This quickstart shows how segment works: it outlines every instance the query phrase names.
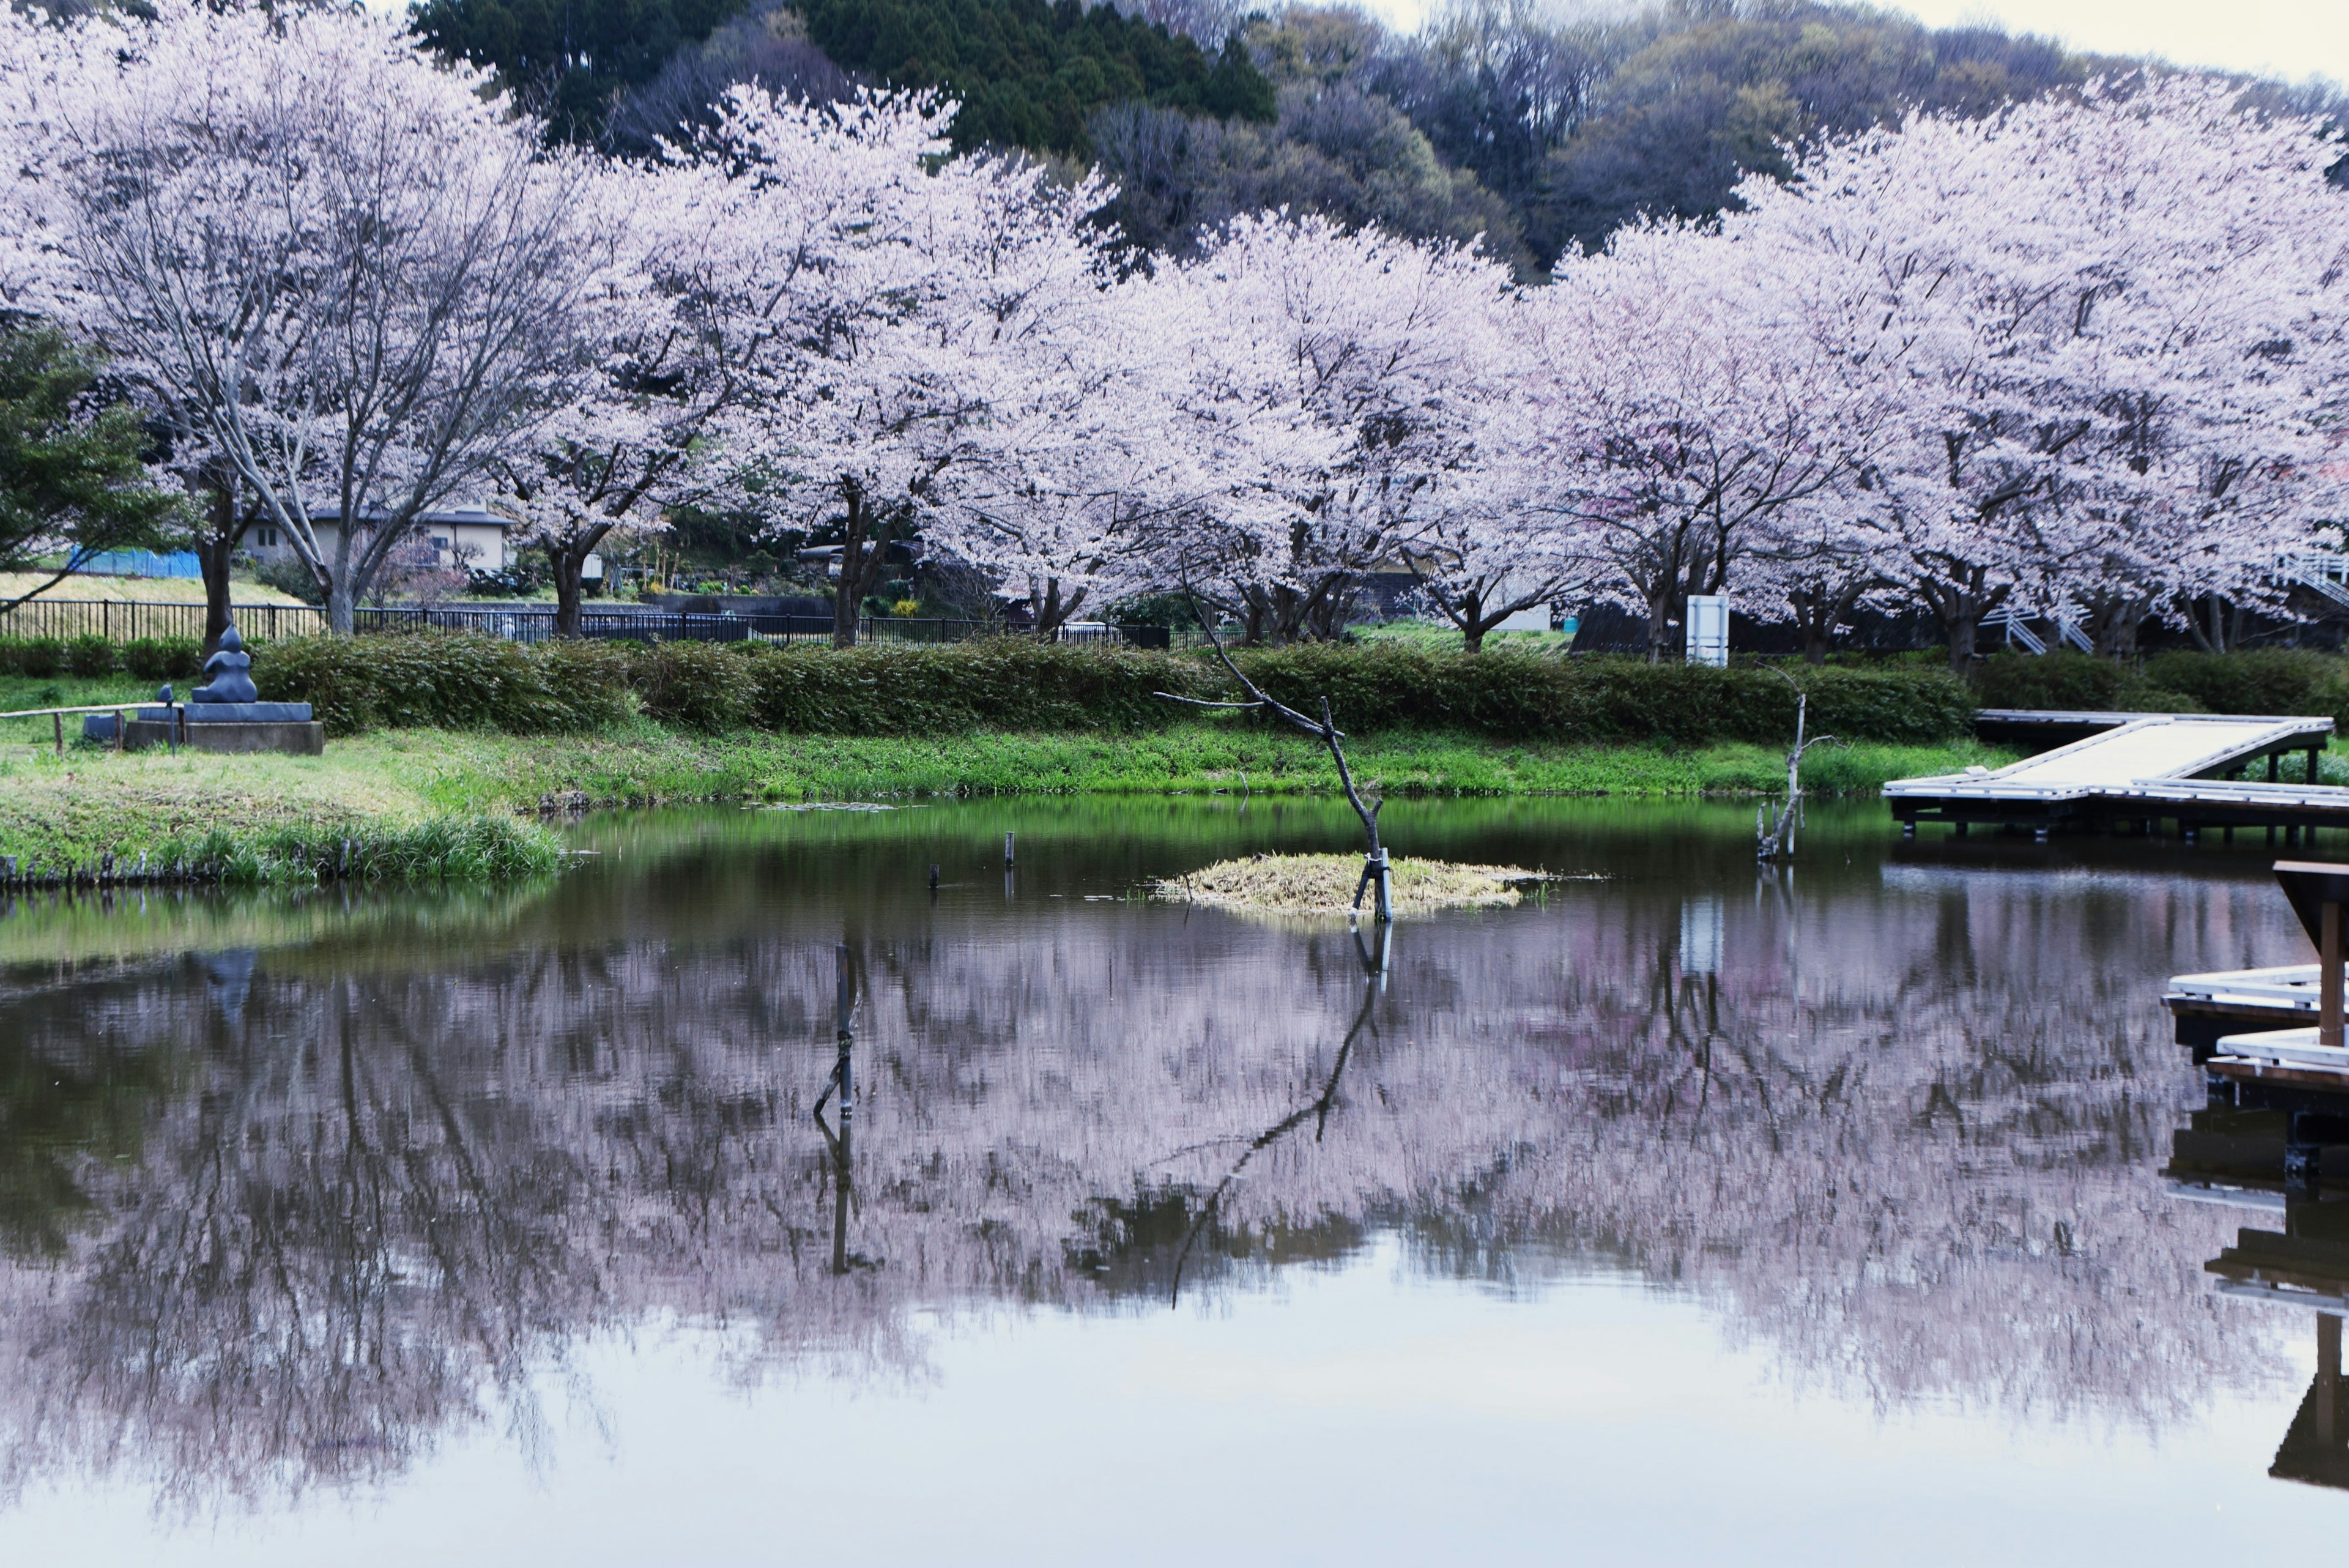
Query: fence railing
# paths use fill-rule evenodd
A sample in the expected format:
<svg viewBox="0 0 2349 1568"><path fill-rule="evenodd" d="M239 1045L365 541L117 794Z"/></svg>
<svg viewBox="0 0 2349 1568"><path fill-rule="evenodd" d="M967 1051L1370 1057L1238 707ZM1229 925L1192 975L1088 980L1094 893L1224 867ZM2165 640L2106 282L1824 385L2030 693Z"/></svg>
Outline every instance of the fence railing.
<svg viewBox="0 0 2349 1568"><path fill-rule="evenodd" d="M647 607L599 607L582 610L580 630L584 638L616 640L830 642L834 631L831 617L670 611ZM207 607L200 603L57 600L36 597L0 616L0 637L63 639L95 633L117 643L145 638L202 639ZM429 628L469 632L531 644L554 637L557 614L551 606L395 606L356 609L353 630L366 635ZM1001 628L999 624L969 619L867 617L858 620L857 639L867 642L950 643ZM326 630L326 612L311 606L239 605L233 617L247 640L270 641ZM1165 648L1165 628L1089 626L1064 628L1061 640L1118 642Z"/></svg>
<svg viewBox="0 0 2349 1568"><path fill-rule="evenodd" d="M37 597L0 616L0 637L65 639L94 633L117 643L147 638L202 639L207 607L202 603L54 599ZM243 635L270 641L326 629L324 609L300 605L238 605L233 612Z"/></svg>

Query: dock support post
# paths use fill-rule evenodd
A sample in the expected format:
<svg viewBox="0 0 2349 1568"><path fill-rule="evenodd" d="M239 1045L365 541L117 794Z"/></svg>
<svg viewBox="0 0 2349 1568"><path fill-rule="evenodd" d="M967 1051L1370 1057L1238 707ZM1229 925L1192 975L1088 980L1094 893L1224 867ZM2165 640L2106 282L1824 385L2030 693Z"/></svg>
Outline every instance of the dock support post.
<svg viewBox="0 0 2349 1568"><path fill-rule="evenodd" d="M2304 783L2312 786L2318 784L2318 770L2319 748L2312 747L2306 752L2307 761Z"/></svg>
<svg viewBox="0 0 2349 1568"><path fill-rule="evenodd" d="M1916 826L1913 819L1901 824L1901 836L1904 840L1913 840L1916 836Z"/></svg>
<svg viewBox="0 0 2349 1568"><path fill-rule="evenodd" d="M2337 1422L2341 1362L2342 1320L2336 1314L2318 1313L2316 1324L2317 1365L2313 1394L2316 1436L2319 1442L2330 1447L2338 1442Z"/></svg>
<svg viewBox="0 0 2349 1568"><path fill-rule="evenodd" d="M2044 826L2033 828L2033 836L2034 843L2044 845L2049 842L2050 836L2050 831L2048 827Z"/></svg>
<svg viewBox="0 0 2349 1568"><path fill-rule="evenodd" d="M2321 1181L2321 1147L2313 1142L2302 1141L2296 1129L2287 1144L2284 1156L2284 1181L2288 1191L2313 1192Z"/></svg>
<svg viewBox="0 0 2349 1568"><path fill-rule="evenodd" d="M1954 826L1954 836L1960 838L1967 837L1970 825L1964 821L1959 821Z"/></svg>
<svg viewBox="0 0 2349 1568"><path fill-rule="evenodd" d="M2344 1042L2344 906L2339 901L2328 900L2320 905L2320 1045L2338 1050Z"/></svg>
<svg viewBox="0 0 2349 1568"><path fill-rule="evenodd" d="M835 1020L837 1060L835 1069L839 1091L839 1101L843 1127L854 1110L853 1056L854 1036L854 980L851 950L844 943L835 948L836 973Z"/></svg>

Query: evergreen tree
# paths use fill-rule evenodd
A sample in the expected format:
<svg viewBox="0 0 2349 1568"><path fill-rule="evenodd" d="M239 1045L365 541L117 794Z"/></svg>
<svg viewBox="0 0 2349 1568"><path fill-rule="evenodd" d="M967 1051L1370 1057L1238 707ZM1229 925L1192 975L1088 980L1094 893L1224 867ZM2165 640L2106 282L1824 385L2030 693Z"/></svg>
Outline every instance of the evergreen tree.
<svg viewBox="0 0 2349 1568"><path fill-rule="evenodd" d="M811 37L842 67L899 86L941 88L963 102L951 136L958 151L988 144L1088 157L1087 119L1102 107L1135 101L1216 117L1269 120L1275 112L1273 90L1236 36L1212 56L1189 37L1123 15L1106 5L1085 9L1075 0L807 0L804 9Z"/></svg>
<svg viewBox="0 0 2349 1568"><path fill-rule="evenodd" d="M0 327L0 571L30 569L39 557L64 550L70 564L98 551L150 545L173 507L173 498L150 484L141 457L147 441L136 411L125 404L93 410L89 406L98 374L88 358L55 328L38 326ZM7 608L63 579L61 567L37 587L0 606Z"/></svg>

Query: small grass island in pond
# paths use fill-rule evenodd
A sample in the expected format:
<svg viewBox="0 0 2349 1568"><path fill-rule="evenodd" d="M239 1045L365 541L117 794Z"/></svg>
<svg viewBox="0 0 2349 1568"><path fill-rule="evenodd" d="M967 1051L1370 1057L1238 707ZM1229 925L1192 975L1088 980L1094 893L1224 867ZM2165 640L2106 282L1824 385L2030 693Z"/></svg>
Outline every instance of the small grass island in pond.
<svg viewBox="0 0 2349 1568"><path fill-rule="evenodd" d="M1247 858L1228 860L1154 885L1159 897L1200 905L1282 915L1342 916L1354 912L1354 895L1364 864L1359 855L1258 855ZM1393 908L1397 914L1430 913L1444 909L1514 906L1529 891L1551 878L1547 874L1511 867L1480 866L1397 857L1391 861Z"/></svg>

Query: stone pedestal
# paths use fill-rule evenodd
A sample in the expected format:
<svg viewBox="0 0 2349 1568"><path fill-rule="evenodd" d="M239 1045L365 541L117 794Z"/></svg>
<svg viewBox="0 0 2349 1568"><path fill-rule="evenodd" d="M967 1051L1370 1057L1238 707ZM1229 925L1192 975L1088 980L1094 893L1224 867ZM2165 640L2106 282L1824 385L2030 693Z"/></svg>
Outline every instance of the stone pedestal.
<svg viewBox="0 0 2349 1568"><path fill-rule="evenodd" d="M324 727L321 722L301 719L268 720L207 720L181 724L178 745L193 751L214 753L273 753L317 756L324 753ZM148 710L128 721L124 749L136 751L171 743L173 725L160 710Z"/></svg>

